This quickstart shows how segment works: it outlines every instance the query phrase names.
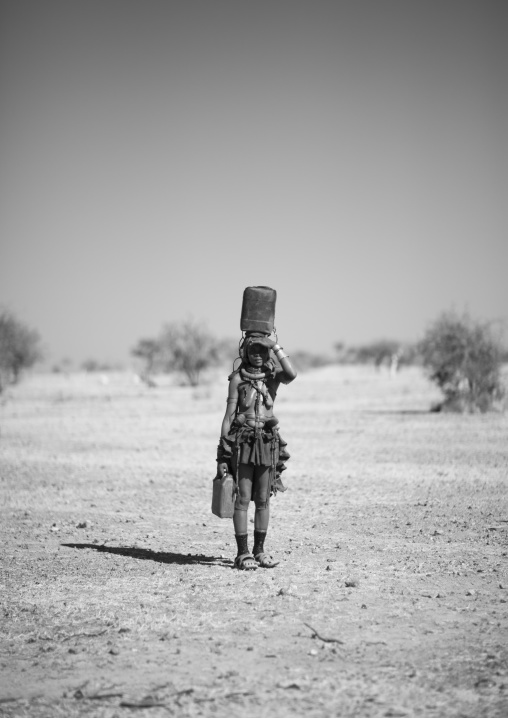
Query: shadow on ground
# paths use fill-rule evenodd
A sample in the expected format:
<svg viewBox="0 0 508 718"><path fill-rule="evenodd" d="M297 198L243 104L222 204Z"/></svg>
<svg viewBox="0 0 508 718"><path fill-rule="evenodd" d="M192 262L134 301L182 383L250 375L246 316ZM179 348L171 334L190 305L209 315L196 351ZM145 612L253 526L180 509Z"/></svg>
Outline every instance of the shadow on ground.
<svg viewBox="0 0 508 718"><path fill-rule="evenodd" d="M91 549L100 552L104 552L138 559L154 561L159 563L184 565L189 564L212 565L216 566L231 567L232 563L230 560L226 560L216 557L199 554L185 554L169 552L158 552L147 549L143 549L135 547L115 547L98 544L82 543L64 543L60 545L67 548L84 549Z"/></svg>

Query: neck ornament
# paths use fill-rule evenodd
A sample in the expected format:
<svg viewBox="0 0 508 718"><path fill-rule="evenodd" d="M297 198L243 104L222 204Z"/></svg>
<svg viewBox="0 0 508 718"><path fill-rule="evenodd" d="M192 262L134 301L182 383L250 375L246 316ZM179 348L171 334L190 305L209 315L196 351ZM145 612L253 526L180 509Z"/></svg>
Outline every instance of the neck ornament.
<svg viewBox="0 0 508 718"><path fill-rule="evenodd" d="M248 370L244 367L241 368L240 373L242 378L253 381L261 380L262 381L266 379L269 373L265 371L260 371L256 372L254 368L249 366Z"/></svg>

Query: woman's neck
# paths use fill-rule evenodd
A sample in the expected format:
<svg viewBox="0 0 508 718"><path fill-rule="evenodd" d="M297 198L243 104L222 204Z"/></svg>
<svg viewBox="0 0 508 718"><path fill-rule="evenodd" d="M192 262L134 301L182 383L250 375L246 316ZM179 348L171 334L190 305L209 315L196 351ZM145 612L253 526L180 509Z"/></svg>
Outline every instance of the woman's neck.
<svg viewBox="0 0 508 718"><path fill-rule="evenodd" d="M244 364L244 369L250 373L260 373L264 371L264 367L255 367L249 364L249 363L245 363L247 364Z"/></svg>

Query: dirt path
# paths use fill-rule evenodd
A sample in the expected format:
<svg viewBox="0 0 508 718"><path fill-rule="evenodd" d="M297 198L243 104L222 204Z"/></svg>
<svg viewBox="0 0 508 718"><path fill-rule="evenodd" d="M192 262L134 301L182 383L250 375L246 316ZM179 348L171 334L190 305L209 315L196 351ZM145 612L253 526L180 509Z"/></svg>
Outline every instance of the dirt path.
<svg viewBox="0 0 508 718"><path fill-rule="evenodd" d="M406 370L393 379L372 370L333 367L302 375L291 387L282 387L276 409L292 456L285 479L290 491L274 500L268 547L282 562L275 570L233 571L234 543L231 522L210 515L211 481L225 394L225 379L196 390L168 385L149 390L126 375L112 375L107 383L96 376L33 376L10 393L0 410L0 449L2 622L0 712L6 716L54 717L193 716L469 716L508 716L507 438L508 416L443 416L426 412L436 395L416 370Z"/></svg>

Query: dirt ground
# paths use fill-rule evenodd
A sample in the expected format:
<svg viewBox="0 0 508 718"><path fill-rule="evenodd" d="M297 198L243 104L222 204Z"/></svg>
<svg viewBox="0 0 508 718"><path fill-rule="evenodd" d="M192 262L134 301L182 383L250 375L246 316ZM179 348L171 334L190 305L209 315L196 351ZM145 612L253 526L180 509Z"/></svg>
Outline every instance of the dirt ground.
<svg viewBox="0 0 508 718"><path fill-rule="evenodd" d="M34 375L7 393L0 409L0 442L2 643L0 649L0 715L33 717L214 716L395 716L506 717L508 713L508 623L507 528L508 415L458 415L428 413L438 394L415 368L403 370L394 378L370 368L327 367L300 375L291 386L281 387L275 409L292 457L284 478L289 490L274 500L267 548L282 562L276 569L241 572L231 568L236 549L231 522L210 514L211 483L227 385L225 371L197 390L166 381L151 390L128 373L111 375Z"/></svg>

